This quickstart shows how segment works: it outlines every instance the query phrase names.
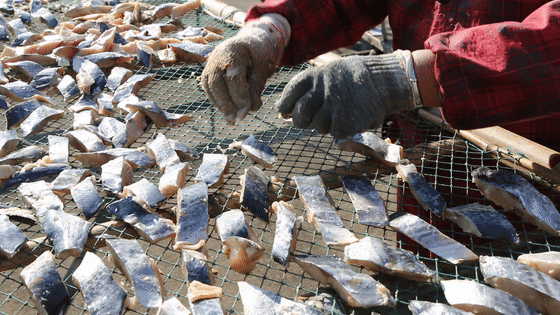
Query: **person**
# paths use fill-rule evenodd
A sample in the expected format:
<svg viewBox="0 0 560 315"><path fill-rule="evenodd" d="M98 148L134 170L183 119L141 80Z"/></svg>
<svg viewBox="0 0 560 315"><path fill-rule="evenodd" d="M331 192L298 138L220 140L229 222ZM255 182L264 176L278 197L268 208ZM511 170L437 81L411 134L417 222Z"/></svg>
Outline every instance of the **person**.
<svg viewBox="0 0 560 315"><path fill-rule="evenodd" d="M379 55L346 57L323 66L309 68L292 78L283 91L275 106L284 117L292 116L294 127L313 128L322 133L329 133L336 138L344 138L367 129L380 127L386 117L423 106L439 108L444 119L455 129L470 129L499 125L548 146L558 146L560 123L559 107L560 91L560 1L528 0L489 1L485 0L452 0L439 2L435 0L394 0L390 1L368 0L266 0L248 10L245 26L233 37L219 44L210 56L201 77L203 87L212 103L223 112L230 123L245 117L249 111L259 109L262 104L260 97L267 80L278 65L296 65L327 51L355 44L365 31L379 24L388 17L393 36L393 53Z"/></svg>

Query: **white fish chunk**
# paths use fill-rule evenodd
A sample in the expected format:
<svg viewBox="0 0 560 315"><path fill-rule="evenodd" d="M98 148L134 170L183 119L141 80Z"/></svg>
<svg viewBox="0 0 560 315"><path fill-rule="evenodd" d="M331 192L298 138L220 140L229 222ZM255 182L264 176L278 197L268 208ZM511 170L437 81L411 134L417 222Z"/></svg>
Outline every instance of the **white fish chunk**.
<svg viewBox="0 0 560 315"><path fill-rule="evenodd" d="M387 273L407 279L422 281L437 281L436 273L416 258L412 252L392 246L388 243L373 237L365 237L358 242L346 246L344 250L344 261L350 264L354 264L359 265L370 271Z"/></svg>
<svg viewBox="0 0 560 315"><path fill-rule="evenodd" d="M229 157L224 154L203 154L203 160L198 170L195 180L197 182L205 182L209 188L220 186L224 182L223 176L229 172Z"/></svg>
<svg viewBox="0 0 560 315"><path fill-rule="evenodd" d="M98 106L98 112L100 115L107 116L112 116L114 115L114 111L113 98L112 96L106 93L100 93L100 95L95 99Z"/></svg>
<svg viewBox="0 0 560 315"><path fill-rule="evenodd" d="M69 110L75 113L88 110L94 111L98 111L99 107L97 103L94 99L93 96L89 95L83 94L74 104L69 107Z"/></svg>
<svg viewBox="0 0 560 315"><path fill-rule="evenodd" d="M166 290L158 268L154 261L145 254L144 250L136 240L127 240L114 237L106 237L106 242L109 248L110 258L119 269L128 279L132 283L137 299L141 305L147 308L156 309L161 306L166 295Z"/></svg>
<svg viewBox="0 0 560 315"><path fill-rule="evenodd" d="M171 297L165 301L159 309L156 315L191 315L191 312L175 297Z"/></svg>
<svg viewBox="0 0 560 315"><path fill-rule="evenodd" d="M272 203L272 207L277 214L275 233L272 249L273 260L285 266L288 264L291 254L295 248L297 240L296 217L293 211L293 206L283 201Z"/></svg>
<svg viewBox="0 0 560 315"><path fill-rule="evenodd" d="M124 130L126 124L122 122L121 121L111 117L104 117L101 121L98 126L99 133L103 136L103 138L107 139L112 142L113 137Z"/></svg>
<svg viewBox="0 0 560 315"><path fill-rule="evenodd" d="M190 250L182 247L181 254L182 252L182 257L181 261L182 265L182 270L186 277L187 282L190 283L193 281L198 281L209 285L213 285L215 280L214 275L211 271L207 259L206 255L198 251Z"/></svg>
<svg viewBox="0 0 560 315"><path fill-rule="evenodd" d="M304 255L293 255L294 261L308 274L314 279L322 284L330 286L352 307L395 306L396 304L390 292L385 286L368 275L356 272L341 259L336 256Z"/></svg>
<svg viewBox="0 0 560 315"><path fill-rule="evenodd" d="M40 180L38 181L21 183L17 190L20 197L36 211L38 217L40 218L46 211L51 210L63 211L63 204L60 198L55 194L44 180Z"/></svg>
<svg viewBox="0 0 560 315"><path fill-rule="evenodd" d="M69 151L69 140L67 137L50 135L48 137L49 152L49 156L50 160L54 163L68 163Z"/></svg>
<svg viewBox="0 0 560 315"><path fill-rule="evenodd" d="M157 186L145 178L143 178L136 182L131 184L124 187L122 197L127 196L135 196L142 200L144 204L148 206L151 209L155 209L162 205L166 201L166 197L158 190Z"/></svg>
<svg viewBox="0 0 560 315"><path fill-rule="evenodd" d="M70 301L70 297L55 264L54 257L50 251L45 251L33 262L21 271L20 277L30 292L32 302L40 315L62 314L65 307Z"/></svg>
<svg viewBox="0 0 560 315"><path fill-rule="evenodd" d="M368 177L362 176L341 176L342 183L350 198L358 216L359 223L372 226L386 226L389 222L387 210L383 201L371 183L371 181Z"/></svg>
<svg viewBox="0 0 560 315"><path fill-rule="evenodd" d="M11 222L6 214L0 213L0 253L9 258L13 257L25 242L26 242L27 238L23 232L14 224Z"/></svg>
<svg viewBox="0 0 560 315"><path fill-rule="evenodd" d="M26 137L33 135L41 131L49 122L60 119L64 115L64 111L55 109L46 105L42 105L31 113L20 125L22 132L23 136Z"/></svg>
<svg viewBox="0 0 560 315"><path fill-rule="evenodd" d="M268 190L270 179L261 169L255 166L245 169L245 173L240 177L242 186L241 193L240 202L243 208L247 210L266 223L269 223L270 198Z"/></svg>
<svg viewBox="0 0 560 315"><path fill-rule="evenodd" d="M348 139L341 139L335 140L335 144L337 144L340 150L358 153L367 157L369 157L393 167L400 163L403 157L404 150L401 146L391 143L389 139L384 140L372 132L362 132L364 133L359 133Z"/></svg>
<svg viewBox="0 0 560 315"><path fill-rule="evenodd" d="M80 91L77 84L75 79L72 76L68 75L64 75L60 81L56 86L57 88L64 98L65 101L69 101L80 94Z"/></svg>
<svg viewBox="0 0 560 315"><path fill-rule="evenodd" d="M433 253L446 260L454 264L458 264L466 262L470 262L478 260L478 256L470 250L464 245L447 236L441 232L435 227L431 225L417 216L412 214L401 212L396 212L390 216L389 226L394 229L404 234Z"/></svg>
<svg viewBox="0 0 560 315"><path fill-rule="evenodd" d="M175 164L167 167L166 170L159 180L158 188L164 196L169 197L175 194L179 189L185 185L186 179L187 174L190 169L189 162L183 162L181 163Z"/></svg>
<svg viewBox="0 0 560 315"><path fill-rule="evenodd" d="M0 164L14 165L26 162L30 162L36 160L44 152L42 148L38 146L31 145L15 151L1 158L0 159Z"/></svg>
<svg viewBox="0 0 560 315"><path fill-rule="evenodd" d="M527 265L533 268L550 276L555 279L560 281L560 252L556 251L550 251L546 252L525 254L518 256L517 261Z"/></svg>
<svg viewBox="0 0 560 315"><path fill-rule="evenodd" d="M257 239L255 234L250 225L246 223L244 215L242 211L237 209L233 209L222 213L216 217L215 226L221 241L223 242L229 238L234 236L238 236L256 241Z"/></svg>
<svg viewBox="0 0 560 315"><path fill-rule="evenodd" d="M144 113L153 122L156 127L170 127L177 124L182 124L189 120L193 118L192 116L168 112L159 107L155 102L151 101L139 101L141 102L131 103L127 104L126 106L131 112L135 112L139 111Z"/></svg>
<svg viewBox="0 0 560 315"><path fill-rule="evenodd" d="M90 176L74 186L70 190L71 195L76 204L81 211L84 215L86 219L89 219L95 215L104 205L103 201L97 190L95 183L95 176Z"/></svg>
<svg viewBox="0 0 560 315"><path fill-rule="evenodd" d="M77 150L81 152L95 152L107 150L102 141L98 136L91 132L83 129L80 129L71 131L65 133L65 135L69 140L70 145Z"/></svg>
<svg viewBox="0 0 560 315"><path fill-rule="evenodd" d="M229 266L236 271L243 274L248 274L254 270L258 262L264 254L265 250L261 245L256 242L246 238L237 236L232 236L223 241L223 251L229 261Z"/></svg>
<svg viewBox="0 0 560 315"><path fill-rule="evenodd" d="M132 94L137 95L142 88L148 85L155 76L155 74L136 74L133 75L117 88L114 92L114 99L113 97L114 104L117 104Z"/></svg>
<svg viewBox="0 0 560 315"><path fill-rule="evenodd" d="M14 151L17 145L19 144L20 140L17 131L12 129L13 130L8 130L0 132L0 157L3 157Z"/></svg>
<svg viewBox="0 0 560 315"><path fill-rule="evenodd" d="M169 142L171 146L179 157L180 159L193 160L198 158L199 157L199 153L196 148L194 148L186 144L174 139L168 139Z"/></svg>
<svg viewBox="0 0 560 315"><path fill-rule="evenodd" d="M320 231L326 244L329 245L346 245L358 241L358 240L352 232L345 228L344 224L338 215L334 206L332 200L325 187L320 176L294 176L294 180L298 188L298 193L306 208L307 214L307 221L311 223L315 223L316 228Z"/></svg>
<svg viewBox="0 0 560 315"><path fill-rule="evenodd" d="M118 315L122 313L127 295L125 291L115 282L109 270L98 256L91 252L86 252L78 268L73 272L72 277L73 283L78 287L82 294L88 311L94 315Z"/></svg>
<svg viewBox="0 0 560 315"><path fill-rule="evenodd" d="M540 312L546 314L555 315L560 314L560 282L551 277L524 264L509 258L494 256L480 256L480 267L485 281L494 287L509 293L519 298L536 309Z"/></svg>
<svg viewBox="0 0 560 315"><path fill-rule="evenodd" d="M75 215L57 210L47 210L38 216L43 229L49 238L53 243L56 257L59 259L63 259L71 255L71 256L78 257L83 250L88 237L91 226L91 223Z"/></svg>
<svg viewBox="0 0 560 315"><path fill-rule="evenodd" d="M124 186L129 185L133 182L133 173L131 165L121 156L109 161L101 166L101 179L103 188L108 191L112 193L117 195L121 193Z"/></svg>
<svg viewBox="0 0 560 315"><path fill-rule="evenodd" d="M324 314L308 305L292 301L272 292L263 289L243 281L237 282L239 288L239 292L242 300L244 313L246 315L263 315L286 314L319 315Z"/></svg>
<svg viewBox="0 0 560 315"><path fill-rule="evenodd" d="M278 154L272 150L269 146L262 142L256 139L256 138L252 133L250 136L238 145L241 149L242 153L254 162L259 164L267 168L273 168L277 160Z"/></svg>
<svg viewBox="0 0 560 315"><path fill-rule="evenodd" d="M451 306L446 304L429 302L430 301L425 301L411 300L408 309L412 312L412 315L473 315L473 313L464 311Z"/></svg>
<svg viewBox="0 0 560 315"><path fill-rule="evenodd" d="M129 113L125 118L125 126L119 130L119 132L114 135L112 139L113 146L117 148L129 147L139 138L151 127L151 123L149 119L141 112L137 112L133 113Z"/></svg>
<svg viewBox="0 0 560 315"><path fill-rule="evenodd" d="M151 141L147 144L147 153L155 159L157 164L164 173L167 166L180 163L180 160L174 149L171 146L164 134L160 133L155 133L155 139Z"/></svg>
<svg viewBox="0 0 560 315"><path fill-rule="evenodd" d="M417 172L416 166L413 164L404 165L400 164L396 166L399 176L403 181L407 182L412 193L415 198L422 207L424 209L431 212L440 217L443 215L447 205L445 200L433 186L428 183L424 176Z"/></svg>
<svg viewBox="0 0 560 315"><path fill-rule="evenodd" d="M71 188L76 185L84 179L89 173L89 169L66 169L61 172L50 184L50 188L57 194L70 193Z"/></svg>
<svg viewBox="0 0 560 315"><path fill-rule="evenodd" d="M117 67L112 68L110 74L107 79L106 87L113 92L124 82L128 80L133 74L133 72L129 69L117 66Z"/></svg>
<svg viewBox="0 0 560 315"><path fill-rule="evenodd" d="M190 186L181 188L177 197L177 206L175 211L177 219L177 230L174 247L175 249L186 248L194 250L198 250L204 246L208 237L208 222L209 218L208 209L208 189L206 183L197 183Z"/></svg>

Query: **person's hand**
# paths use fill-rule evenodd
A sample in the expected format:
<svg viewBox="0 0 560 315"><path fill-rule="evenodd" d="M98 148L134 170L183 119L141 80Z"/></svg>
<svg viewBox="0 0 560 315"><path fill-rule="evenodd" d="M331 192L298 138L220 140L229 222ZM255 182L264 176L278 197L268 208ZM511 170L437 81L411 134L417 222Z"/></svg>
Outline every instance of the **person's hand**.
<svg viewBox="0 0 560 315"><path fill-rule="evenodd" d="M416 84L410 51L399 51L393 53L373 56L357 56L341 58L322 66L311 68L297 75L289 81L276 105L277 109L284 118L291 117L294 126L298 128L312 128L323 134L330 133L334 138L341 139L350 137L369 128L373 129L379 127L387 116L406 110L421 106L421 102Z"/></svg>
<svg viewBox="0 0 560 315"><path fill-rule="evenodd" d="M211 53L202 74L202 85L211 102L224 113L226 120L230 123L234 123L236 119L243 119L250 110L258 110L262 104L261 97L266 81L273 73L279 62L290 35L290 26L285 18L277 14L265 14L258 20L249 22L233 37L219 44Z"/></svg>

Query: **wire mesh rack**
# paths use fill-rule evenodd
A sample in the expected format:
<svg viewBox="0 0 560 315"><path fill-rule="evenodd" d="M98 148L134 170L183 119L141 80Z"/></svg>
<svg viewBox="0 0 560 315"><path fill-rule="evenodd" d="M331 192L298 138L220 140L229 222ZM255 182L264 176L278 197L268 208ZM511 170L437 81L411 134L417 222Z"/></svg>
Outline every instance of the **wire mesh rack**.
<svg viewBox="0 0 560 315"><path fill-rule="evenodd" d="M210 219L208 233L208 260L215 274L217 285L223 288L222 307L227 314L243 314L243 308L237 285L237 281L246 281L292 300L307 296L312 300L322 298L324 292L330 292L335 307L324 304L321 310L328 314L408 314L409 300L445 301L441 286L436 283L411 281L383 274L373 274L356 266L354 270L371 274L390 290L397 303L395 308L352 309L337 295L315 281L293 262L286 268L273 261L271 254L276 216L272 214L268 226L248 212L244 214L246 219L256 233L266 253L259 261L254 271L245 276L230 269L215 228L215 215L239 207L235 195L241 188L240 177L253 162L229 145L252 135L269 146L279 155L275 168L263 170L268 175L278 178L276 198L292 203L298 216L305 216L305 208L296 194L296 187L289 181L296 175L321 175L344 223L358 238L369 236L380 238L397 246L411 250L442 279L469 279L484 283L478 263L455 265L434 256L420 246L387 227L373 227L358 223L350 198L341 186L339 175L351 174L368 176L386 203L389 214L398 211L411 210L440 229L443 233L461 242L479 255L493 255L515 258L521 254L560 249L559 239L522 221L513 215L506 213L522 240L518 245L480 239L462 231L458 226L424 212L413 198L399 198L407 193L407 185L398 179L395 170L357 154L341 151L330 136L294 128L278 117L273 105L287 82L296 74L310 67L308 63L293 67L280 67L269 80L262 95L263 107L232 127L212 105L201 88L198 79L202 71L202 65L183 63L166 66L157 63L149 69L135 60L128 67L136 73L154 73L155 78L137 94L141 99L154 101L166 111L192 115L193 119L184 124L167 128L152 127L130 147L137 148L145 146L155 132L189 144L202 153L226 153L230 158L230 168L223 185L210 191ZM516 156L484 151L442 127L413 114L409 117L398 117L399 123L389 124L375 131L380 136L390 138L404 147L406 157L415 163L428 180L442 195L450 207L475 202L490 204L470 181L470 171L475 167L484 165L497 169L510 169L523 175L543 193L559 204L560 193L557 184L518 167ZM22 220L16 224L35 245L17 254L17 264L4 257L0 257L0 314L32 314L36 312L29 293L19 276L22 269L42 253L53 249L39 224ZM168 239L155 243L146 242L127 225L107 225L117 219L105 209L89 220L100 233L138 240L148 256L155 261L164 280L168 296L175 296L187 306L187 282L181 268L181 253L173 248L173 239ZM343 248L325 246L321 235L310 222L302 222L298 227L296 254L344 255ZM83 298L72 280L72 274L84 257L80 256L57 260L58 270L71 297L71 302L64 313L73 314L87 313ZM197 27L210 26L221 29L226 39L237 33L237 28L198 9L182 17L183 24ZM47 135L62 135L72 129L72 114L67 111L62 118L52 122L41 132L25 139L22 146L34 144L47 148ZM108 259L108 249L95 237L86 244L86 250L96 253L110 269L114 278L128 291L129 297L134 294L129 281ZM17 192L17 186L0 190L0 203L10 206L27 207ZM156 184L163 173L156 167L135 169L134 180L147 179ZM76 3L59 1L45 5L62 21L62 13ZM160 216L175 219L173 208L178 202L173 195L157 212ZM65 211L80 216L84 216L68 194L63 196ZM186 186L192 184L201 159L191 161ZM137 306L133 309L126 308L125 314L154 314L158 311ZM53 95L54 107L66 110L69 105L61 95ZM27 27L39 34L44 28L39 22ZM102 192L104 204L112 202L117 198ZM81 164L70 155L70 162L73 167L82 168ZM91 172L99 178L100 169L92 167ZM15 74L8 72L9 78L15 80ZM409 128L394 128L404 124ZM7 20L15 17L4 14Z"/></svg>

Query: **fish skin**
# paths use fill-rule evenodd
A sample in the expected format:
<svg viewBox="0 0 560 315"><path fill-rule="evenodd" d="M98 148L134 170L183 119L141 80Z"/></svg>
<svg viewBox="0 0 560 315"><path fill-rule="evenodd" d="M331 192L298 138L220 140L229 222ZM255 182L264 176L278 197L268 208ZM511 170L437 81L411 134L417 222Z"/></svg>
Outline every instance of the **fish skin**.
<svg viewBox="0 0 560 315"><path fill-rule="evenodd" d="M193 117L188 115L184 115L171 113L164 110L157 106L155 102L151 101L141 101L133 104L127 104L126 106L131 112L135 112L139 111L143 112L146 116L150 118L156 127L170 127L176 124L182 124L187 121L192 119ZM122 101L126 98L121 98Z"/></svg>
<svg viewBox="0 0 560 315"><path fill-rule="evenodd" d="M521 255L517 257L517 261L527 265L535 269L536 270L544 273L559 281L560 281L560 252L556 251L548 251L550 252L530 253Z"/></svg>
<svg viewBox="0 0 560 315"><path fill-rule="evenodd" d="M344 224L338 215L331 198L326 189L319 175L311 176L293 176L297 187L299 196L306 208L307 216L307 221L311 223L315 223L316 228L320 231L326 244L330 246L333 245L345 245L359 241L352 232L345 228Z"/></svg>
<svg viewBox="0 0 560 315"><path fill-rule="evenodd" d="M19 137L17 131L12 129L13 130L8 130L0 132L0 157L3 157L13 152L19 143L21 139Z"/></svg>
<svg viewBox="0 0 560 315"><path fill-rule="evenodd" d="M42 105L31 113L20 125L21 130L24 137L31 136L40 132L49 122L60 119L64 115L64 111L55 109L46 105Z"/></svg>
<svg viewBox="0 0 560 315"><path fill-rule="evenodd" d="M32 32L24 32L26 33L19 34L14 40L11 44L11 47L17 47L24 46L32 44L37 40L43 37L42 36L42 35Z"/></svg>
<svg viewBox="0 0 560 315"><path fill-rule="evenodd" d="M265 252L265 249L257 242L244 237L232 236L223 241L223 252L228 259L230 268L242 274L249 274L255 269L257 262L261 259Z"/></svg>
<svg viewBox="0 0 560 315"><path fill-rule="evenodd" d="M177 230L175 240L174 249L186 248L196 250L202 248L208 238L208 222L209 218L208 209L208 186L204 183L197 183L186 187L181 188L177 197L176 215L177 219Z"/></svg>
<svg viewBox="0 0 560 315"><path fill-rule="evenodd" d="M251 227L246 223L245 218L242 211L237 209L234 209L224 212L216 217L215 226L221 241L223 242L229 238L235 236L251 239L255 240L254 233Z"/></svg>
<svg viewBox="0 0 560 315"><path fill-rule="evenodd" d="M496 256L480 256L480 267L485 281L495 288L500 289L517 297L538 310L540 312L546 314L555 315L560 314L560 282L549 276L513 259Z"/></svg>
<svg viewBox="0 0 560 315"><path fill-rule="evenodd" d="M64 206L60 198L52 191L47 183L43 180L22 183L17 189L20 197L35 210L38 218L40 219L46 211L52 210L63 211Z"/></svg>
<svg viewBox="0 0 560 315"><path fill-rule="evenodd" d="M45 233L53 243L56 257L59 259L64 259L70 255L77 258L84 249L84 245L87 240L90 228L91 228L91 223L75 215L58 210L46 210L37 216Z"/></svg>
<svg viewBox="0 0 560 315"><path fill-rule="evenodd" d="M39 314L57 315L62 314L65 307L70 301L70 297L55 264L54 258L50 251L45 251L33 262L21 270L20 277L31 294L31 300Z"/></svg>
<svg viewBox="0 0 560 315"><path fill-rule="evenodd" d="M86 252L78 268L73 272L72 277L73 282L79 289L84 299L85 305L88 311L93 315L118 315L122 313L127 295L125 291L115 282L109 270L98 256L91 252Z"/></svg>
<svg viewBox="0 0 560 315"><path fill-rule="evenodd" d="M444 214L447 205L445 200L433 186L428 183L424 176L417 172L415 164L409 164L405 165L399 164L396 168L400 177L406 182L407 182L412 193L415 198L422 207L424 209L431 212L440 217Z"/></svg>
<svg viewBox="0 0 560 315"><path fill-rule="evenodd" d="M362 307L383 306L394 307L396 304L389 290L383 285L368 275L356 272L341 259L336 256L306 255L293 255L294 261L307 273L315 280L334 289L349 306L354 307Z"/></svg>
<svg viewBox="0 0 560 315"><path fill-rule="evenodd" d="M343 151L354 152L372 158L389 166L393 167L400 163L403 157L403 153L404 151L402 147L398 145L390 143L390 141L384 140L372 132L362 132L364 133L359 133L348 139L339 139L335 140L335 144Z"/></svg>
<svg viewBox="0 0 560 315"><path fill-rule="evenodd" d="M137 74L133 75L117 88L114 92L113 100L114 104L117 104L126 98L131 94L137 95L140 90L141 89L150 83L155 76L155 74Z"/></svg>
<svg viewBox="0 0 560 315"><path fill-rule="evenodd" d="M96 188L94 176L90 176L74 186L70 190L73 199L78 207L82 212L87 220L91 218L104 206L103 201Z"/></svg>
<svg viewBox="0 0 560 315"><path fill-rule="evenodd" d="M43 70L44 70L43 66L35 62L26 60L28 61L9 62L4 65L6 66L12 70L17 72L23 75L29 80L33 79L37 74Z"/></svg>
<svg viewBox="0 0 560 315"><path fill-rule="evenodd" d="M63 95L64 101L68 102L69 101L80 94L80 91L77 84L75 80L72 76L68 75L64 75L60 82L56 86L60 93Z"/></svg>
<svg viewBox="0 0 560 315"><path fill-rule="evenodd" d="M142 41L138 41L137 44L137 54L141 64L146 67L151 68L153 64L153 59L154 51L151 47L147 45Z"/></svg>
<svg viewBox="0 0 560 315"><path fill-rule="evenodd" d="M156 315L191 315L191 312L175 297L170 297L170 298L163 302L162 306L159 309Z"/></svg>
<svg viewBox="0 0 560 315"><path fill-rule="evenodd" d="M42 70L34 76L29 85L39 91L45 91L52 88L56 87L62 78L62 74L64 70L62 67L55 67L53 68L46 68Z"/></svg>
<svg viewBox="0 0 560 315"><path fill-rule="evenodd" d="M160 178L158 188L163 195L167 197L170 197L176 193L179 189L185 185L186 179L186 175L190 169L189 162L181 162L167 167L165 172Z"/></svg>
<svg viewBox="0 0 560 315"><path fill-rule="evenodd" d="M277 214L274 241L273 239L272 254L273 260L285 266L289 263L291 253L295 250L296 241L297 241L296 217L293 211L293 206L283 201L275 202L272 206Z"/></svg>
<svg viewBox="0 0 560 315"><path fill-rule="evenodd" d="M123 195L135 196L142 200L150 209L155 209L165 203L166 197L158 190L157 186L144 177L141 180L126 186L123 189Z"/></svg>
<svg viewBox="0 0 560 315"><path fill-rule="evenodd" d="M195 280L209 285L214 285L215 280L214 275L211 271L208 263L207 258L204 254L198 251L183 248L181 249L182 257L181 262L182 270L186 277L187 282L190 283Z"/></svg>
<svg viewBox="0 0 560 315"><path fill-rule="evenodd" d="M350 198L358 216L359 223L367 225L381 227L386 226L389 222L387 210L383 201L371 183L370 178L363 176L341 176L342 183Z"/></svg>
<svg viewBox="0 0 560 315"><path fill-rule="evenodd" d="M133 181L132 167L125 159L124 157L118 157L111 160L101 166L101 179L103 188L107 191L117 195L121 193L124 186L131 184Z"/></svg>
<svg viewBox="0 0 560 315"><path fill-rule="evenodd" d="M180 160L174 149L171 146L164 134L160 133L155 133L155 139L147 143L147 153L155 159L157 164L164 173L167 166L180 163Z"/></svg>
<svg viewBox="0 0 560 315"><path fill-rule="evenodd" d="M277 160L278 154L272 150L269 146L262 142L256 139L252 133L248 138L243 141L240 146L242 153L254 162L259 164L267 168L273 168Z"/></svg>
<svg viewBox="0 0 560 315"><path fill-rule="evenodd" d="M74 154L74 158L81 162L86 167L99 167L111 160L120 157L124 157L127 162L134 168L146 168L155 165L155 160L147 154L137 149L125 148L114 148L103 151L82 153Z"/></svg>
<svg viewBox="0 0 560 315"><path fill-rule="evenodd" d="M34 99L30 99L32 100L25 101L18 104L9 108L9 109L5 111L6 121L6 129L13 129L18 127L32 112L38 108L43 104L38 101Z"/></svg>
<svg viewBox="0 0 560 315"><path fill-rule="evenodd" d="M462 228L464 232L473 234L479 237L494 239L516 244L520 243L520 239L512 225L502 213L496 210L491 206L487 206L475 203L449 208L447 208L444 214L444 218L453 221Z"/></svg>
<svg viewBox="0 0 560 315"><path fill-rule="evenodd" d="M23 81L18 80L0 85L0 93L14 100L14 101L23 102L27 100L34 99L45 102L51 104L53 103L52 99Z"/></svg>
<svg viewBox="0 0 560 315"><path fill-rule="evenodd" d="M57 194L70 193L70 189L77 184L83 180L89 174L89 170L80 168L81 169L74 169L70 168L62 171L50 184L50 188Z"/></svg>
<svg viewBox="0 0 560 315"><path fill-rule="evenodd" d="M76 113L87 110L98 111L99 107L97 103L93 98L91 95L89 95L83 94L74 104L69 107L69 110L75 113Z"/></svg>
<svg viewBox="0 0 560 315"><path fill-rule="evenodd" d="M100 67L96 64L79 56L76 56L72 59L75 60L81 58L84 60L80 60L80 67L76 76L76 80L78 87L83 94L94 95L100 94L103 90L105 86L106 82L106 78L103 72Z"/></svg>
<svg viewBox="0 0 560 315"><path fill-rule="evenodd" d="M401 277L418 281L436 281L437 277L436 273L418 260L412 252L392 246L388 243L373 237L364 237L358 242L346 246L344 250L344 260L346 263L358 265L365 267L365 269L376 272L381 272Z"/></svg>
<svg viewBox="0 0 560 315"><path fill-rule="evenodd" d="M28 30L20 19L14 19L7 22L9 26L13 33L17 36L28 32Z"/></svg>
<svg viewBox="0 0 560 315"><path fill-rule="evenodd" d="M37 165L30 169L23 169L18 172L14 173L11 178L4 183L3 188L10 187L24 182L36 180L45 177L59 174L64 170L69 168L69 165L65 163L51 163L44 165Z"/></svg>
<svg viewBox="0 0 560 315"><path fill-rule="evenodd" d="M8 258L12 258L27 240L27 238L23 232L14 224L10 221L7 215L3 213L0 213L0 254L1 254Z"/></svg>
<svg viewBox="0 0 560 315"><path fill-rule="evenodd" d="M198 159L199 157L199 153L196 148L194 148L184 143L174 139L168 139L169 143L181 160L185 159L187 160L191 160Z"/></svg>
<svg viewBox="0 0 560 315"><path fill-rule="evenodd" d="M126 64L130 63L134 60L134 56L130 54L126 53L116 52L101 52L92 54L83 56L84 59L92 62L100 68L105 69L118 65ZM116 38L121 38L121 41L126 41L121 37L115 33Z"/></svg>
<svg viewBox="0 0 560 315"><path fill-rule="evenodd" d="M14 16L21 19L21 21L25 24L31 24L31 14L27 11L26 11L19 9L15 9L15 13Z"/></svg>
<svg viewBox="0 0 560 315"><path fill-rule="evenodd" d="M390 217L389 227L404 234L433 253L446 260L454 264L459 264L478 260L478 256L470 250L464 245L458 242L442 233L435 227L415 215L403 212L394 212Z"/></svg>
<svg viewBox="0 0 560 315"><path fill-rule="evenodd" d="M0 159L0 164L4 164L15 165L20 164L26 162L30 162L35 160L45 152L40 146L31 145L15 151L1 158Z"/></svg>
<svg viewBox="0 0 560 315"><path fill-rule="evenodd" d="M497 171L493 171L486 167L481 167L471 172L474 182L484 196L499 206L514 213L525 221L534 225L553 235L560 236L560 214L555 206L549 198L542 194L524 178L512 172L504 170Z"/></svg>
<svg viewBox="0 0 560 315"><path fill-rule="evenodd" d="M136 112L134 113L129 113L125 118L125 128L120 130L112 139L113 146L117 148L124 147L129 147L148 130L151 128L151 123L150 119L146 117L146 115L141 112ZM157 163L156 159L153 160ZM148 155L153 156L148 153Z"/></svg>
<svg viewBox="0 0 560 315"><path fill-rule="evenodd" d="M209 299L203 299L192 302L189 299L189 305L192 315L223 315L224 313L221 304L220 298L213 298Z"/></svg>
<svg viewBox="0 0 560 315"><path fill-rule="evenodd" d="M68 163L69 149L69 141L67 137L51 135L48 135L47 139L48 139L49 150L48 151L49 155L49 159L54 163Z"/></svg>
<svg viewBox="0 0 560 315"><path fill-rule="evenodd" d="M237 282L241 299L243 304L244 314L249 315L264 315L287 314L318 315L322 315L323 313L316 309L308 305L292 301L272 292L263 289L244 281Z"/></svg>
<svg viewBox="0 0 560 315"><path fill-rule="evenodd" d="M121 84L129 79L133 74L132 70L122 67L117 67L119 66L112 68L110 74L107 79L106 87L111 91L114 92Z"/></svg>
<svg viewBox="0 0 560 315"><path fill-rule="evenodd" d="M180 59L187 61L193 61L201 63L205 62L208 57L213 50L214 47L209 45L190 42L191 41L186 41L181 43L173 43L169 44L169 47L174 50L174 51Z"/></svg>
<svg viewBox="0 0 560 315"><path fill-rule="evenodd" d="M102 93L96 97L96 102L98 105L98 111L100 115L107 116L113 116L114 114L114 108L111 95L104 93Z"/></svg>
<svg viewBox="0 0 560 315"><path fill-rule="evenodd" d="M473 313L464 311L445 304L439 303L435 303L427 301L412 300L409 304L409 309L412 313L412 315L474 315Z"/></svg>
<svg viewBox="0 0 560 315"><path fill-rule="evenodd" d="M108 246L112 261L131 282L133 286L136 296L141 305L147 308L156 309L161 306L165 297L166 293L161 275L157 266L154 261L145 254L144 250L136 240L129 240L112 237L106 237L105 239Z"/></svg>
<svg viewBox="0 0 560 315"><path fill-rule="evenodd" d="M203 159L195 178L195 182L206 182L209 188L218 187L223 183L223 175L229 173L229 157L224 154L211 154L205 153L203 155Z"/></svg>
<svg viewBox="0 0 560 315"><path fill-rule="evenodd" d="M174 237L176 232L176 227L171 220L161 218L156 214L149 211L142 207L133 197L128 196L118 200L117 200L107 205L107 210L125 222L133 226L134 229L146 240L152 243L158 242L164 239Z"/></svg>
<svg viewBox="0 0 560 315"><path fill-rule="evenodd" d="M111 141L114 136L126 128L126 124L117 119L110 117L104 117L101 121L98 126L99 133L103 136L103 138L107 139Z"/></svg>
<svg viewBox="0 0 560 315"><path fill-rule="evenodd" d="M106 150L106 148L102 141L98 136L93 133L83 129L78 129L76 130L65 132L65 136L69 139L69 143L72 147L81 152L97 152Z"/></svg>
<svg viewBox="0 0 560 315"><path fill-rule="evenodd" d="M268 191L270 180L266 174L256 166L252 166L244 170L245 172L241 179L241 184L242 186L240 202L243 207L248 210L260 219L266 223L269 223L269 217L270 199Z"/></svg>

